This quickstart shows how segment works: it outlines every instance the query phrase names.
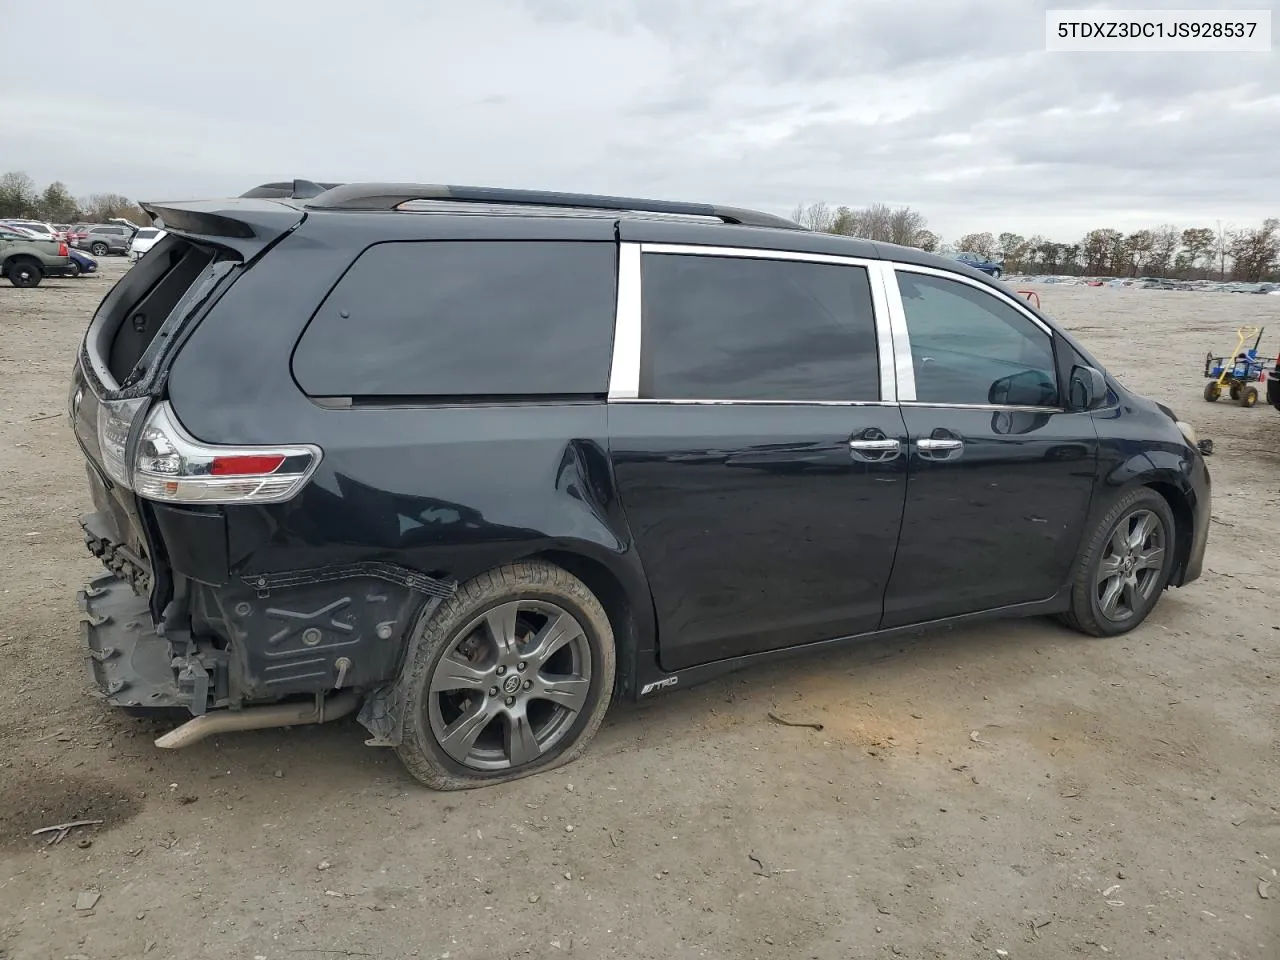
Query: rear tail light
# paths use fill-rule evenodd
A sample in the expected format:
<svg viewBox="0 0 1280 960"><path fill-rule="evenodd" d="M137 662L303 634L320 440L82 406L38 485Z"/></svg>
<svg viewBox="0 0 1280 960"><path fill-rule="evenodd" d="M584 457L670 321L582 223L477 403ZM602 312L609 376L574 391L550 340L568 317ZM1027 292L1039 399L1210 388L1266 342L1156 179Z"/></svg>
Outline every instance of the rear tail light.
<svg viewBox="0 0 1280 960"><path fill-rule="evenodd" d="M63 257L68 256L68 247L66 242L59 242L58 252L58 256Z"/></svg>
<svg viewBox="0 0 1280 960"><path fill-rule="evenodd" d="M126 487L130 486L127 455L128 443L133 423L139 411L147 403L145 398L102 402L97 418L97 435L102 465L110 478L116 483Z"/></svg>
<svg viewBox="0 0 1280 960"><path fill-rule="evenodd" d="M130 470L125 468L131 425L145 399L104 403L99 421L99 437L104 467L113 479L134 491L140 497L162 502L221 504L246 503L276 503L291 500L308 481L321 461L322 451L312 444L271 447L235 447L204 444L189 435L181 426L167 403L157 403L140 428Z"/></svg>

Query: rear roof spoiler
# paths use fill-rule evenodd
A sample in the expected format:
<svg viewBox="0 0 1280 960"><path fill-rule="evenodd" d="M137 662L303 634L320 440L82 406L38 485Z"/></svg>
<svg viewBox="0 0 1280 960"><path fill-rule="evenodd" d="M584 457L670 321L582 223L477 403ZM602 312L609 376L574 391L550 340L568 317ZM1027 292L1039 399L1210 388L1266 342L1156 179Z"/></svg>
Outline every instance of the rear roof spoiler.
<svg viewBox="0 0 1280 960"><path fill-rule="evenodd" d="M255 256L291 230L305 217L305 212L292 205L271 200L234 198L218 200L171 202L144 202L139 205L152 218L154 227L215 243L236 250L246 260Z"/></svg>
<svg viewBox="0 0 1280 960"><path fill-rule="evenodd" d="M521 205L656 213L707 217L731 224L798 230L806 229L789 219L758 211L699 203L690 203L611 196L451 185L389 183L353 183L337 185L307 200L304 207L315 210L354 211L391 211L410 201L433 200L487 204Z"/></svg>

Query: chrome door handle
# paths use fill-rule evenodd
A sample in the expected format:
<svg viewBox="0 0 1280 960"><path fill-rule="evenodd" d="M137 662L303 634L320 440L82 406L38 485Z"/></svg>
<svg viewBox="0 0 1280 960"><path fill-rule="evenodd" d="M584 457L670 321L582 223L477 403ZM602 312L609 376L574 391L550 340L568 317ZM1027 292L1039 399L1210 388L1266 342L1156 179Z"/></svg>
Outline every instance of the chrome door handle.
<svg viewBox="0 0 1280 960"><path fill-rule="evenodd" d="M919 456L923 459L938 461L947 461L956 459L962 454L964 443L963 439L952 437L928 437L917 439L916 445Z"/></svg>
<svg viewBox="0 0 1280 960"><path fill-rule="evenodd" d="M865 462L887 462L899 457L901 450L900 440L889 438L881 439L867 439L849 440L850 453L856 458Z"/></svg>

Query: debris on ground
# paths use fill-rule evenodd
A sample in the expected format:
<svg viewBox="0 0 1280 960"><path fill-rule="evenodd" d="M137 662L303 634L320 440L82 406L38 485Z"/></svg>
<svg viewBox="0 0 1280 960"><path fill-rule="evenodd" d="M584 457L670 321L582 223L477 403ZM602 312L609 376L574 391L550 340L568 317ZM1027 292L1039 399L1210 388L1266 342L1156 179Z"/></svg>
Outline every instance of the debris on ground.
<svg viewBox="0 0 1280 960"><path fill-rule="evenodd" d="M752 853L748 853L748 857L758 866L753 870L753 874L767 878L772 876L772 872L764 859Z"/></svg>
<svg viewBox="0 0 1280 960"><path fill-rule="evenodd" d="M100 819L94 820L80 820L40 828L31 832L33 837L45 833L55 833L46 842L51 845L61 842L73 829L86 826L100 825L105 822Z"/></svg>
<svg viewBox="0 0 1280 960"><path fill-rule="evenodd" d="M1272 886L1270 881L1263 879L1258 879L1257 889L1258 895L1263 899L1270 899Z"/></svg>
<svg viewBox="0 0 1280 960"><path fill-rule="evenodd" d="M795 721L787 719L771 711L767 713L768 718L777 723L785 726L796 727L805 727L820 731L824 729L824 725L820 722L806 721Z"/></svg>
<svg viewBox="0 0 1280 960"><path fill-rule="evenodd" d="M100 900L101 894L96 891L82 891L78 896L75 903L75 909L79 911L85 911L92 910Z"/></svg>

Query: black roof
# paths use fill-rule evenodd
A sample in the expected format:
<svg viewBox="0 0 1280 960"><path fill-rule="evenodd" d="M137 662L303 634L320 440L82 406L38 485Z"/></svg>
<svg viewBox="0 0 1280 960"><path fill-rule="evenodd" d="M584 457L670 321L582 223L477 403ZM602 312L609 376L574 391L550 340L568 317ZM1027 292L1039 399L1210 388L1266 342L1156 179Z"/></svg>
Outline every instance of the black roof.
<svg viewBox="0 0 1280 960"><path fill-rule="evenodd" d="M1008 292L987 275L956 260L889 243L811 231L790 220L763 212L711 204L571 193L431 184L318 182L302 179L262 184L231 200L165 204L170 218L182 211L218 214L218 220L276 227L279 212L288 207L296 216L321 213L356 226L359 221L372 228L363 215L372 212L433 213L483 218L499 214L512 218L505 230L529 239L562 236L583 239L597 235L584 221L617 223L617 236L624 241L770 249L912 263L960 273ZM425 224L395 218L395 226L382 220L379 229L398 236L417 235ZM492 230L476 223L477 237Z"/></svg>

